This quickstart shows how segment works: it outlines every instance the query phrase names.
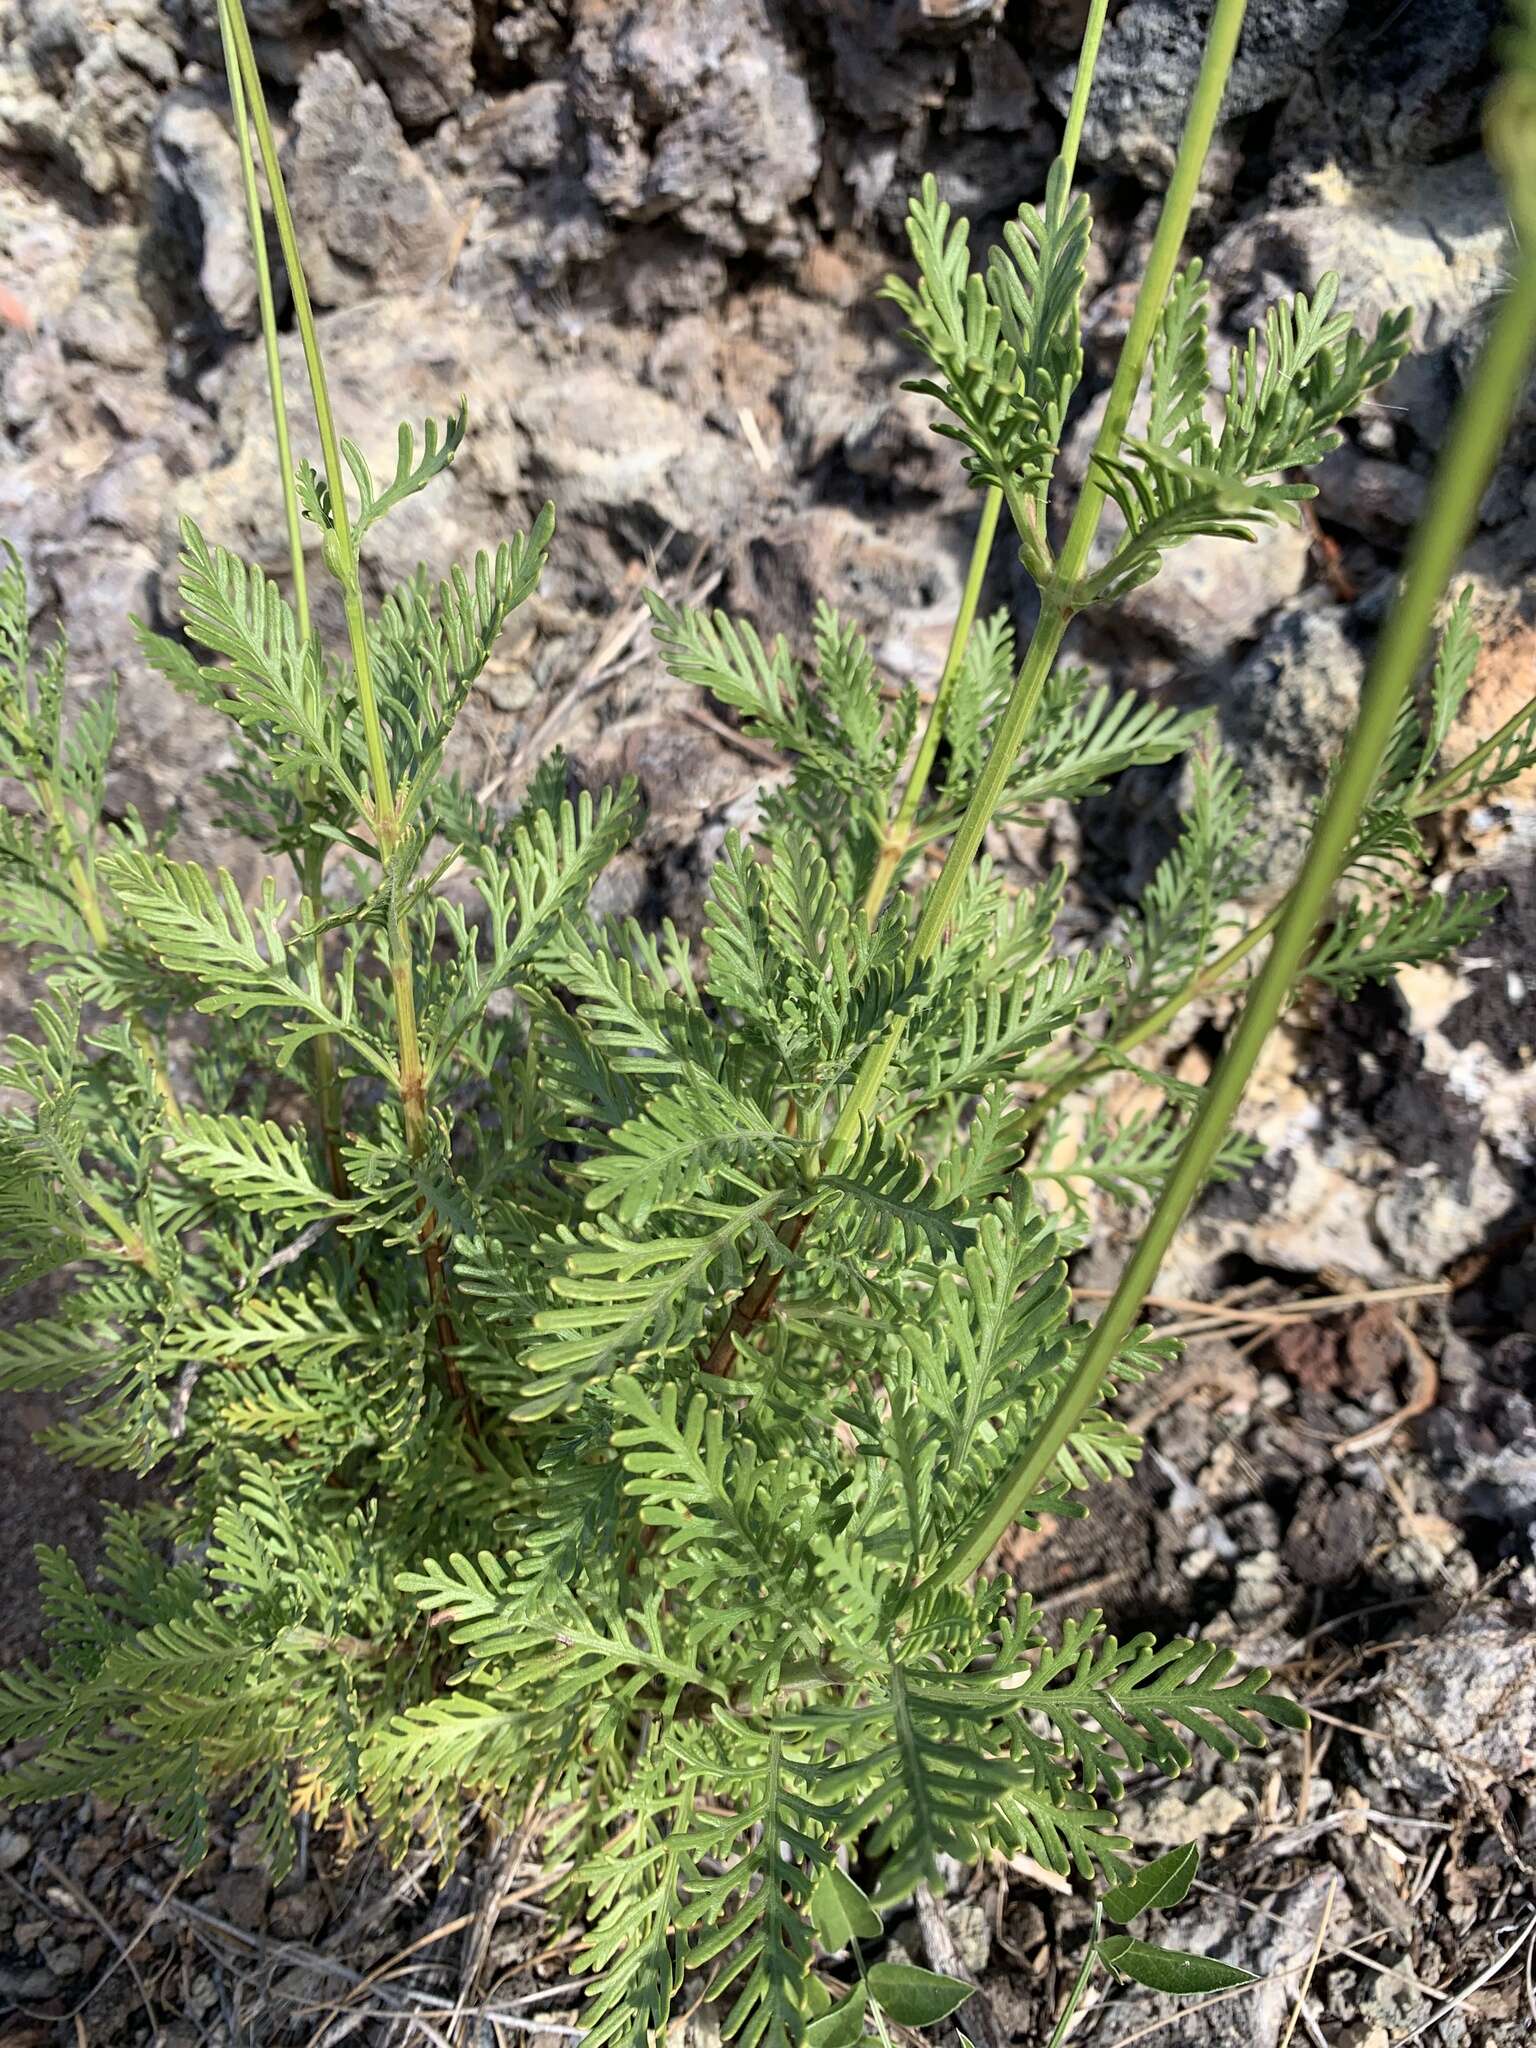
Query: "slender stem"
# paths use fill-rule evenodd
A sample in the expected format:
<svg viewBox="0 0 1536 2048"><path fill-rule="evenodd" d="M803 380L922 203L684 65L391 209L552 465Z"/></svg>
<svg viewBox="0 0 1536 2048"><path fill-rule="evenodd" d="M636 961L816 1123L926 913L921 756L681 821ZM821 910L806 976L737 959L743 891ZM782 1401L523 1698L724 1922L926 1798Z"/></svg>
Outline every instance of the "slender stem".
<svg viewBox="0 0 1536 2048"><path fill-rule="evenodd" d="M909 846L913 828L943 731L951 698L964 661L1003 504L1003 491L991 485L985 493L982 512L975 534L961 600L948 645L945 660L921 739L896 813L889 828L866 896L865 910L868 923L874 924L898 867Z"/></svg>
<svg viewBox="0 0 1536 2048"><path fill-rule="evenodd" d="M429 1139L425 1078L417 1024L412 946L396 858L400 847L399 803L388 764L362 600L358 553L347 502L347 478L296 232L242 1L225 0L226 17L263 165L306 364L328 486L331 525L324 556L341 589L373 797L373 818L389 906L386 922L399 1066L399 1089L407 1145L413 1160L425 1155ZM436 1220L423 1206L423 1248L440 1337L452 1334ZM450 1342L444 1349L445 1370L454 1393L463 1392Z"/></svg>
<svg viewBox="0 0 1536 2048"><path fill-rule="evenodd" d="M296 489L278 338L275 302L245 96L231 22L231 0L218 0L218 19L234 129L238 149L249 240L254 265L277 462L281 483L296 616L301 642L309 640L310 618L300 510Z"/></svg>
<svg viewBox="0 0 1536 2048"><path fill-rule="evenodd" d="M703 1371L727 1377L733 1369L737 1340L746 1338L773 1306L787 1269L784 1265L769 1266L766 1261L759 1267L751 1284L733 1308L704 1361ZM783 1245L791 1255L797 1250L810 1221L809 1213L803 1212L786 1224L780 1234Z"/></svg>
<svg viewBox="0 0 1536 2048"><path fill-rule="evenodd" d="M1101 1909L1095 1906L1090 1939L1070 1995L1058 2019L1046 2048L1061 2048L1067 2038L1069 2029L1097 1965L1101 1919Z"/></svg>
<svg viewBox="0 0 1536 2048"><path fill-rule="evenodd" d="M263 165L307 369L329 492L332 546L326 549L326 560L341 587L374 798L374 827L385 860L393 854L398 838L397 807L385 749L362 604L358 564L346 494L346 475L310 298L270 119L241 0L227 0L226 14Z"/></svg>
<svg viewBox="0 0 1536 2048"><path fill-rule="evenodd" d="M1192 211L1200 172L1214 132L1248 0L1217 0L1201 69L1134 314L1122 350L1088 472L1057 569L1041 594L1041 611L1008 704L940 874L929 893L909 953L909 966L925 964L936 952L1038 704L1077 601L1077 591L1104 508L1105 494L1097 479L1099 463L1116 452L1125 430ZM854 1147L861 1122L870 1115L905 1026L900 1017L866 1055L829 1140L828 1160L844 1162Z"/></svg>
<svg viewBox="0 0 1536 2048"><path fill-rule="evenodd" d="M1084 1060L1067 1068L1030 1104L1021 1121L1021 1131L1034 1130L1064 1098L1115 1066L1115 1055L1128 1054L1169 1026L1190 1004L1219 988L1227 975L1277 929L1285 912L1287 899L1283 899L1173 995Z"/></svg>
<svg viewBox="0 0 1536 2048"><path fill-rule="evenodd" d="M1493 757L1522 727L1531 725L1536 708L1536 698L1528 700L1490 736L1449 769L1436 778L1421 791L1413 806L1414 817L1430 815L1465 799L1473 792L1465 786L1486 760Z"/></svg>
<svg viewBox="0 0 1536 2048"><path fill-rule="evenodd" d="M1051 1080L1045 1091L1030 1104L1019 1126L1025 1132L1035 1129L1062 1100L1115 1066L1114 1055L1129 1053L1167 1028L1188 1005L1219 989L1229 973L1276 931L1288 908L1288 895L1172 996L1082 1061L1075 1062ZM1536 699L1529 700L1494 733L1446 773L1424 787L1408 808L1414 819L1433 815L1470 792L1457 789L1520 728L1530 722L1536 709Z"/></svg>
<svg viewBox="0 0 1536 2048"><path fill-rule="evenodd" d="M950 698L963 664L1004 499L1002 486L988 486L972 549L962 598L929 716L895 817L887 834L866 899L866 918L873 925L899 864L910 844L914 823L943 731ZM1110 0L1093 0L1083 34L1060 154L1070 184L1073 176ZM1023 500L1009 496L1009 505L1022 541L1027 539L1028 514Z"/></svg>
<svg viewBox="0 0 1536 2048"><path fill-rule="evenodd" d="M1201 174L1213 138L1246 10L1247 0L1217 0L1174 168L1108 399L1105 415L1057 568L1057 583L1071 591L1084 574L1107 496L1100 479L1102 457L1116 453L1130 418L1147 358L1182 249Z"/></svg>
<svg viewBox="0 0 1536 2048"><path fill-rule="evenodd" d="M1436 473L1427 515L1410 544L1400 592L1371 661L1355 727L1272 944L1143 1235L1075 1368L1030 1446L931 1576L934 1583L955 1583L979 1567L1046 1477L1067 1439L1100 1394L1106 1370L1135 1322L1177 1228L1208 1174L1268 1034L1287 1002L1377 776L1399 712L1430 638L1437 609L1475 520L1479 502L1500 452L1536 348L1536 254L1526 253L1496 316L1473 379L1461 397Z"/></svg>
<svg viewBox="0 0 1536 2048"><path fill-rule="evenodd" d="M139 1229L131 1224L117 1207L91 1187L82 1174L76 1173L64 1175L77 1198L89 1208L117 1242L125 1256L142 1267L153 1278L161 1278L161 1263L154 1247Z"/></svg>
<svg viewBox="0 0 1536 2048"><path fill-rule="evenodd" d="M968 807L956 830L941 873L929 890L909 952L909 966L921 965L934 957L1024 734L1032 720L1042 690L1066 629L1067 615L1061 604L1045 603L1042 607L1024 662ZM903 1021L899 1018L864 1057L829 1140L828 1160L839 1164L851 1154L861 1124L872 1113L880 1088L902 1037Z"/></svg>
<svg viewBox="0 0 1536 2048"><path fill-rule="evenodd" d="M1051 1080L1044 1092L1031 1103L1021 1122L1022 1131L1034 1130L1063 1099L1114 1067L1114 1055L1129 1053L1167 1028L1187 1006L1220 988L1229 973L1276 931L1288 908L1288 895L1172 996L1082 1061L1075 1062ZM1535 697L1524 704L1488 738L1453 767L1424 787L1407 808L1414 819L1431 816L1472 793L1462 786L1517 730L1530 723L1536 708Z"/></svg>
<svg viewBox="0 0 1536 2048"><path fill-rule="evenodd" d="M218 0L219 26L254 267L277 466L284 512L297 631L302 644L310 639L311 621L302 529L279 344L275 300L244 87L231 28L231 0ZM348 1185L340 1151L341 1109L334 1040L330 1033L315 1037L311 1051L316 1109L329 1178L334 1191L343 1194ZM318 931L326 916L323 841L311 831L297 863L308 923L315 928L314 957L319 992L324 1000L329 980L323 935Z"/></svg>
<svg viewBox="0 0 1536 2048"><path fill-rule="evenodd" d="M1059 156L1065 167L1068 182L1073 181L1081 137L1091 93L1091 88L1108 11L1109 0L1092 0L1082 37L1076 74Z"/></svg>

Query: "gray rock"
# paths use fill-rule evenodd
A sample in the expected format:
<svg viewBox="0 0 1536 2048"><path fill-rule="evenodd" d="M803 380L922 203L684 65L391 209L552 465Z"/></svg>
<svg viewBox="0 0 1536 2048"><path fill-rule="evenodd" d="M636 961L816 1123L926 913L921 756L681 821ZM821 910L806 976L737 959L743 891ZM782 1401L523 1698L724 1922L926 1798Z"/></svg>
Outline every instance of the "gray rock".
<svg viewBox="0 0 1536 2048"><path fill-rule="evenodd" d="M179 60L162 11L149 0L106 0L102 6L87 6L84 0L15 0L0 60L0 145L23 156L49 159L98 198L133 191L143 182L147 140L159 96L178 82Z"/></svg>
<svg viewBox="0 0 1536 2048"><path fill-rule="evenodd" d="M934 9L894 0L823 0L820 8L833 60L833 89L838 99L859 124L872 129L908 129L951 100L959 73L959 49L952 35L937 41L932 33Z"/></svg>
<svg viewBox="0 0 1536 2048"><path fill-rule="evenodd" d="M1138 1848L1148 1852L1224 1837L1247 1818L1249 1809L1244 1801L1223 1785L1212 1785L1195 1798L1179 1787L1164 1786L1142 1796L1132 1795L1119 1805L1120 1824Z"/></svg>
<svg viewBox="0 0 1536 2048"><path fill-rule="evenodd" d="M1171 168L1201 57L1214 0L1132 0L1113 18L1104 37L1083 137L1083 154L1092 162L1125 169L1159 181ZM1223 104L1224 119L1231 120L1284 99L1309 63L1337 32L1349 13L1349 0L1252 0ZM1062 108L1070 96L1075 66L1051 80L1047 89Z"/></svg>
<svg viewBox="0 0 1536 2048"><path fill-rule="evenodd" d="M680 547L739 528L760 482L742 447L639 379L638 368L622 361L614 329L594 325L585 341L538 340L504 320L468 306L452 308L441 296L401 294L329 314L319 324L338 422L379 471L393 463L396 422L442 412L459 392L467 397L473 431L447 480L411 499L369 535L369 571L385 586L410 575L424 561L437 573L528 523L546 498L554 499L561 519L545 591L606 613L628 573L671 529ZM221 413L228 458L216 468L186 480L165 509L163 559L173 559L175 517L188 512L212 535L281 573L284 544L272 472L266 390L258 351L250 351L223 396ZM291 389L302 389L302 367L294 337L284 335L282 354ZM558 633L545 630L535 641L539 661L558 651Z"/></svg>
<svg viewBox="0 0 1536 2048"><path fill-rule="evenodd" d="M641 852L672 853L709 815L723 812L758 785L762 768L707 732L678 718L642 716L609 729L595 749L583 751L579 761L585 777L598 787L633 778L638 784L646 816L638 841Z"/></svg>
<svg viewBox="0 0 1536 2048"><path fill-rule="evenodd" d="M51 1971L41 1965L30 1967L12 1967L0 1964L0 1997L20 2003L35 2001L54 1997L58 1987Z"/></svg>
<svg viewBox="0 0 1536 2048"><path fill-rule="evenodd" d="M1403 1271L1440 1273L1455 1260L1485 1244L1518 1206L1516 1191L1499 1171L1490 1147L1478 1139L1465 1172L1448 1173L1434 1162L1396 1171L1374 1206L1373 1219L1376 1232ZM1476 1112L1467 1104L1465 1119L1475 1125Z"/></svg>
<svg viewBox="0 0 1536 2048"><path fill-rule="evenodd" d="M560 158L570 126L568 112L569 90L564 80L543 80L506 97L496 124L496 138L502 160L512 168L523 172L552 170Z"/></svg>
<svg viewBox="0 0 1536 2048"><path fill-rule="evenodd" d="M410 129L430 128L461 106L474 88L473 53L476 20L472 0L342 0L342 12L348 28L347 46L362 68L380 80L400 121Z"/></svg>
<svg viewBox="0 0 1536 2048"><path fill-rule="evenodd" d="M563 10L557 6L557 0L505 0L495 10L498 16L492 30L493 40L508 62L526 66L537 72L543 72L556 62L564 49L568 33Z"/></svg>
<svg viewBox="0 0 1536 2048"><path fill-rule="evenodd" d="M152 443L126 449L120 458L108 465L90 489L85 502L86 517L91 524L115 531L148 547L159 540L163 511L173 489L171 474L162 453Z"/></svg>
<svg viewBox="0 0 1536 2048"><path fill-rule="evenodd" d="M80 292L61 317L58 333L65 352L105 367L136 371L159 354L163 344L158 324L142 293L138 259L138 238L131 228L110 228L101 238L82 279Z"/></svg>
<svg viewBox="0 0 1536 2048"><path fill-rule="evenodd" d="M1492 1612L1466 1614L1417 1642L1389 1665L1373 1724L1385 1741L1372 1744L1368 1761L1374 1776L1421 1807L1436 1811L1452 1803L1461 1792L1509 1785L1536 1769L1536 1636Z"/></svg>
<svg viewBox="0 0 1536 2048"><path fill-rule="evenodd" d="M1301 591L1307 576L1310 542L1299 526L1282 525L1260 530L1251 544L1201 535L1170 552L1157 579L1133 592L1116 611L1114 624L1153 632L1177 651L1202 663L1215 661L1235 645L1252 639L1270 614Z"/></svg>
<svg viewBox="0 0 1536 2048"><path fill-rule="evenodd" d="M1474 142L1490 72L1490 39L1506 10L1502 0L1413 0L1410 6L1355 8L1355 21L1320 53L1320 61L1306 68L1276 130L1276 150L1282 157L1295 148L1328 153L1382 167L1428 162Z"/></svg>
<svg viewBox="0 0 1536 2048"><path fill-rule="evenodd" d="M1510 258L1508 209L1492 172L1480 155L1395 175L1356 175L1331 165L1306 181L1307 202L1274 209L1231 230L1214 249L1209 266L1215 302L1234 333L1261 317L1263 305L1280 292L1300 288L1311 294L1330 271L1340 278L1339 303L1368 331L1386 311L1405 306L1412 316L1412 355L1374 405L1391 404L1395 423L1423 445L1436 446L1444 429L1454 377L1442 369L1466 336L1479 332L1488 306L1504 287Z"/></svg>
<svg viewBox="0 0 1536 2048"><path fill-rule="evenodd" d="M296 130L287 152L287 172L312 295L321 306L347 305L376 293L424 281L442 268L454 224L438 188L406 143L381 87L363 81L346 56L331 52L318 57L305 72L295 111Z"/></svg>
<svg viewBox="0 0 1536 2048"><path fill-rule="evenodd" d="M253 328L256 320L256 277L249 242L238 149L222 113L208 99L175 93L162 103L151 138L155 229L166 267L181 275L195 262L200 297L225 329L237 332Z"/></svg>
<svg viewBox="0 0 1536 2048"><path fill-rule="evenodd" d="M245 12L253 34L276 39L291 37L318 19L326 10L327 0L246 0ZM215 0L195 0L206 21L213 24L216 13Z"/></svg>
<svg viewBox="0 0 1536 2048"><path fill-rule="evenodd" d="M1352 726L1363 678L1364 662L1333 613L1295 611L1280 616L1225 686L1220 707L1221 733L1243 768L1245 785L1253 802L1253 821L1262 838L1261 866L1273 877L1276 893L1284 888L1308 840L1310 806L1321 793L1327 769Z"/></svg>
<svg viewBox="0 0 1536 2048"><path fill-rule="evenodd" d="M861 625L885 674L930 677L937 674L960 593L964 557L960 546L936 547L933 520L925 514L875 519L838 506L815 506L744 535L737 544L731 566L729 606L753 619L765 635L781 631L801 645L818 599L824 599L844 617Z"/></svg>
<svg viewBox="0 0 1536 2048"><path fill-rule="evenodd" d="M821 127L797 56L762 0L722 10L710 0L630 0L623 7L595 12L581 23L573 46L575 107L587 136L587 189L606 211L621 218L651 220L667 216L731 255L753 247L788 252L798 240L789 209L809 195L821 160Z"/></svg>
<svg viewBox="0 0 1536 2048"><path fill-rule="evenodd" d="M1371 539L1398 545L1422 515L1429 493L1429 478L1401 464L1365 454L1345 441L1330 453L1312 474L1319 490L1315 508L1324 519Z"/></svg>

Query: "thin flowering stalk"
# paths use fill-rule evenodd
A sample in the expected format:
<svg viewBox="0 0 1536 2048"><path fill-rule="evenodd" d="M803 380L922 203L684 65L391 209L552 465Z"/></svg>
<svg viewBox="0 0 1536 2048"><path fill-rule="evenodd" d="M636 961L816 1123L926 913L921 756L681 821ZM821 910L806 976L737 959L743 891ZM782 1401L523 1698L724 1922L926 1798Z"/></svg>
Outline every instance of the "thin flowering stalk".
<svg viewBox="0 0 1536 2048"><path fill-rule="evenodd" d="M1068 626L1081 601L1081 585L1106 501L1100 466L1119 451L1182 247L1203 167L1214 134L1248 0L1217 0L1179 151L1083 488L1058 562L1041 595L1041 608L1031 641L965 813L957 827L941 872L927 895L908 956L912 969L928 963L937 953L1020 748L1030 728ZM846 1163L875 1104L906 1025L900 1017L866 1055L829 1140L826 1157L830 1164Z"/></svg>
<svg viewBox="0 0 1536 2048"><path fill-rule="evenodd" d="M362 597L359 559L348 507L347 477L296 231L252 43L240 0L224 0L237 66L248 105L271 201L306 365L328 489L330 527L324 551L326 562L341 589L372 794L370 822L376 839L387 899L386 932L397 1048L397 1079L407 1146L413 1161L422 1161L428 1148L430 1123L416 1003L414 962L404 891L397 869L401 845L400 797L390 773ZM421 1241L444 1366L453 1393L462 1399L466 1391L453 1356L458 1344L449 1308L442 1248L435 1219L424 1210Z"/></svg>
<svg viewBox="0 0 1536 2048"><path fill-rule="evenodd" d="M968 565L961 602L935 694L900 802L885 837L864 905L867 920L873 927L899 866L909 850L916 819L945 727L955 686L963 668L1004 501L1003 488L994 484L987 487ZM1110 0L1093 0L1083 38L1059 157L1069 185L1073 178Z"/></svg>
<svg viewBox="0 0 1536 2048"><path fill-rule="evenodd" d="M265 368L272 416L275 454L282 496L296 624L301 645L311 637L310 609L302 529L279 344L275 301L245 95L232 26L232 0L219 0L218 13L222 49L240 166L249 240L255 273ZM346 1192L347 1180L341 1154L341 1104L334 1042L330 1034L319 1034L310 1049L315 1079L315 1104L331 1187L338 1195ZM323 930L327 909L324 888L325 843L318 833L310 832L296 861L307 920L315 935L313 946L317 989L325 1001L329 979Z"/></svg>
<svg viewBox="0 0 1536 2048"><path fill-rule="evenodd" d="M1107 1370L1137 1320L1180 1223L1211 1171L1261 1051L1287 1003L1345 863L1356 829L1381 770L1398 718L1430 642L1434 620L1470 535L1536 352L1536 248L1528 234L1512 285L1501 301L1474 373L1458 404L1435 474L1426 516L1410 543L1399 594L1375 647L1355 725L1262 968L1256 977L1145 1230L1085 1348L1022 1459L1011 1469L928 1581L952 1585L980 1567L1047 1478L1064 1444L1101 1394ZM1515 173L1512 209L1524 225L1536 224L1536 105L1526 93L1505 97L1496 114L1492 141Z"/></svg>

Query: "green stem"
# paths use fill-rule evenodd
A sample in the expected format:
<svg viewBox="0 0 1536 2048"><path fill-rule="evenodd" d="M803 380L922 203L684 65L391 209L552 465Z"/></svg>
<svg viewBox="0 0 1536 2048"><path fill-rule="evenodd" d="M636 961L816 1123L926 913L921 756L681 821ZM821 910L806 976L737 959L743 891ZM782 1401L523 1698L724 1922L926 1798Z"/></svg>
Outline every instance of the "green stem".
<svg viewBox="0 0 1536 2048"><path fill-rule="evenodd" d="M1056 582L1072 593L1085 571L1107 496L1100 480L1102 457L1116 453L1133 410L1145 364L1182 250L1201 174L1217 124L1248 0L1217 0L1176 160L1106 406L1106 412L1058 565Z"/></svg>
<svg viewBox="0 0 1536 2048"><path fill-rule="evenodd" d="M374 799L374 827L385 862L393 855L398 839L397 807L385 749L362 603L357 550L353 537L346 493L347 472L343 462L310 297L270 119L241 0L227 0L226 14L267 183L305 359L329 492L332 546L326 549L326 560L341 588Z"/></svg>
<svg viewBox="0 0 1536 2048"><path fill-rule="evenodd" d="M79 1200L91 1210L115 1240L126 1257L141 1267L153 1278L160 1279L162 1271L160 1260L153 1246L138 1229L129 1223L120 1210L107 1199L91 1189L82 1176L66 1176L68 1183Z"/></svg>
<svg viewBox="0 0 1536 2048"><path fill-rule="evenodd" d="M218 14L225 69L240 164L249 240L255 269L264 358L287 539L297 629L302 644L310 639L311 619L299 505L280 352L275 301L245 95L231 24L231 0L219 0ZM345 1193L347 1182L340 1151L341 1111L334 1038L323 1033L312 1044L315 1104L330 1182L335 1193ZM314 957L319 991L323 1000L329 983L324 941L319 929L326 917L323 841L311 831L297 864L308 924L315 928Z"/></svg>
<svg viewBox="0 0 1536 2048"><path fill-rule="evenodd" d="M1484 762L1495 756L1498 751L1521 727L1530 725L1536 706L1536 698L1528 700L1491 735L1461 760L1425 787L1414 802L1412 812L1415 817L1431 815L1465 799L1475 793L1467 785Z"/></svg>
<svg viewBox="0 0 1536 2048"><path fill-rule="evenodd" d="M1031 1104L1020 1122L1022 1131L1034 1130L1063 1099L1115 1067L1114 1055L1130 1053L1168 1027L1190 1004L1219 989L1229 973L1276 931L1288 908L1288 895L1183 987L1131 1027L1108 1041L1101 1050L1063 1070ZM1536 699L1529 700L1487 739L1452 768L1424 788L1409 806L1409 814L1416 819L1432 816L1471 792L1457 789L1518 730L1531 721Z"/></svg>
<svg viewBox="0 0 1536 2048"><path fill-rule="evenodd" d="M1040 614L1011 696L940 874L927 897L909 953L910 968L926 963L937 951L1025 735L1033 723L1044 687L1077 603L1078 588L1104 508L1106 494L1096 480L1100 461L1116 453L1128 422L1193 207L1200 172L1214 132L1248 0L1217 0L1201 69L1134 314L1122 350L1087 475L1057 569L1042 591ZM852 1154L861 1123L870 1115L905 1028L899 1017L864 1059L828 1142L828 1162L842 1164Z"/></svg>
<svg viewBox="0 0 1536 2048"><path fill-rule="evenodd" d="M1069 184L1074 178L1078 151L1091 93L1091 88L1108 11L1109 0L1093 0L1082 35L1078 65L1059 155L1064 165Z"/></svg>
<svg viewBox="0 0 1536 2048"><path fill-rule="evenodd" d="M412 1159L420 1159L428 1148L429 1126L416 1006L413 956L403 888L395 871L400 843L399 803L388 765L362 599L358 552L350 521L345 470L296 231L241 0L224 0L233 45L260 152L307 369L329 493L331 525L324 556L341 589L373 796L373 823L389 906L386 923L399 1067L398 1081L406 1140ZM452 1336L436 1220L423 1212L423 1248L440 1338ZM444 1362L453 1391L463 1391L449 1342L444 1343Z"/></svg>
<svg viewBox="0 0 1536 2048"><path fill-rule="evenodd" d="M1220 988L1227 975L1277 929L1285 913L1287 898L1282 901L1169 998L1085 1060L1065 1069L1028 1108L1019 1127L1026 1132L1035 1129L1062 1100L1115 1066L1115 1055L1128 1054L1169 1026L1190 1004Z"/></svg>
<svg viewBox="0 0 1536 2048"><path fill-rule="evenodd" d="M898 810L887 834L866 899L866 919L873 925L900 862L910 845L914 823L944 728L950 697L963 664L1004 499L1003 488L989 485L972 548L962 599L929 715ZM1093 0L1084 30L1060 154L1070 183L1073 176L1110 0ZM1010 510L1023 542L1029 517L1025 501L1010 494Z"/></svg>
<svg viewBox="0 0 1536 2048"><path fill-rule="evenodd" d="M1095 1906L1090 1939L1081 1965L1068 2000L1058 2019L1047 2048L1062 2048L1073 2020L1097 1965L1101 1920L1101 1909Z"/></svg>
<svg viewBox="0 0 1536 2048"><path fill-rule="evenodd" d="M998 486L988 487L972 547L961 602L953 627L938 685L898 809L888 830L866 898L866 920L873 926L897 869L910 844L913 828L945 724L950 700L964 661L1003 504L1003 493Z"/></svg>
<svg viewBox="0 0 1536 2048"><path fill-rule="evenodd" d="M234 129L239 156L249 239L254 265L277 462L281 484L297 624L301 641L309 640L310 618L300 510L296 488L280 355L274 295L244 89L231 22L231 0L218 0L218 19Z"/></svg>
<svg viewBox="0 0 1536 2048"><path fill-rule="evenodd" d="M1473 379L1458 405L1429 497L1429 509L1408 550L1403 584L1370 663L1356 724L1269 952L1211 1080L1148 1226L1074 1369L1023 1459L1013 1468L932 1575L931 1582L952 1584L979 1568L1051 1470L1061 1449L1101 1392L1106 1371L1136 1320L1175 1232L1210 1170L1269 1032L1282 1012L1333 889L1384 757L1398 714L1430 639L1435 615L1476 518L1478 505L1501 449L1536 346L1536 255L1526 253L1500 306Z"/></svg>

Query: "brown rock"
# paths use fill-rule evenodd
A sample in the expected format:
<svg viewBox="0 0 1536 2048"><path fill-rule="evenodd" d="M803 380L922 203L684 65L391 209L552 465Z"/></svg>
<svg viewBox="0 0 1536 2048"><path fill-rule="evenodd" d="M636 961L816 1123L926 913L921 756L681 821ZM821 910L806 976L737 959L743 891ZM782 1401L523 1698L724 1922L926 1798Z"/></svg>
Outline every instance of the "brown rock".
<svg viewBox="0 0 1536 2048"><path fill-rule="evenodd" d="M1362 1490L1320 1478L1309 1481L1303 1490L1283 1545L1283 1560L1296 1579L1305 1586L1323 1588L1346 1585L1357 1575L1373 1542L1376 1518L1373 1506Z"/></svg>
<svg viewBox="0 0 1536 2048"><path fill-rule="evenodd" d="M1332 1391L1340 1385L1342 1378L1339 1335L1332 1327L1317 1322L1306 1322L1280 1328L1268 1345L1266 1362L1304 1389L1314 1392Z"/></svg>

